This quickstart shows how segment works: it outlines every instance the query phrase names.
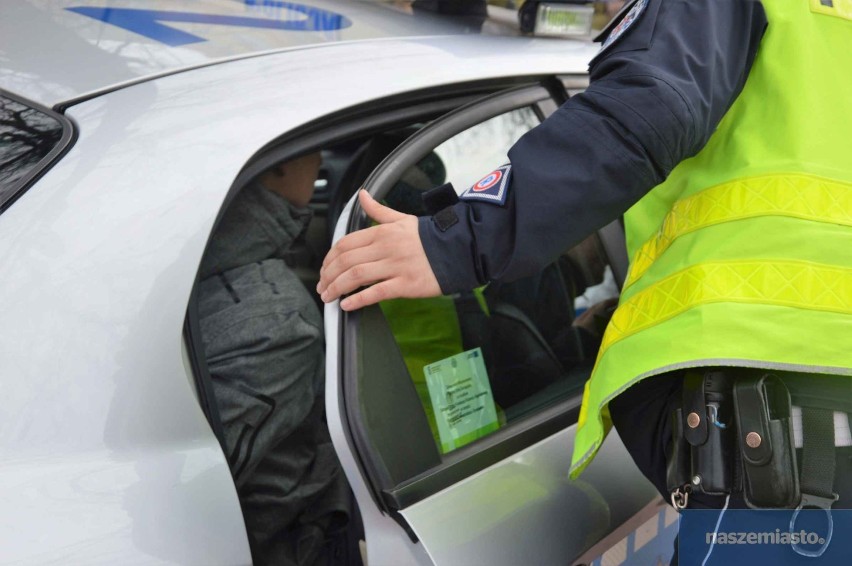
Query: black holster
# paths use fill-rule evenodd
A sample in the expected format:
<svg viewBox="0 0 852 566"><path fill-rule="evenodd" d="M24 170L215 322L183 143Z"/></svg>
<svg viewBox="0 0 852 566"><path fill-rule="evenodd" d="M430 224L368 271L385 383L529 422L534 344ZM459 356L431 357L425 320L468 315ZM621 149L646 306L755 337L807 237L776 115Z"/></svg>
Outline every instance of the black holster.
<svg viewBox="0 0 852 566"><path fill-rule="evenodd" d="M738 442L742 464L743 492L746 504L754 508L794 508L799 504L801 497L791 422L791 402L789 392L781 379L774 375L766 373L749 373L738 378L733 389Z"/></svg>
<svg viewBox="0 0 852 566"><path fill-rule="evenodd" d="M667 465L667 487L671 492L689 485L689 490L710 495L726 495L734 489L734 453L732 376L724 371L709 370L701 372L689 370L684 377L682 406L674 411L672 417L672 443Z"/></svg>

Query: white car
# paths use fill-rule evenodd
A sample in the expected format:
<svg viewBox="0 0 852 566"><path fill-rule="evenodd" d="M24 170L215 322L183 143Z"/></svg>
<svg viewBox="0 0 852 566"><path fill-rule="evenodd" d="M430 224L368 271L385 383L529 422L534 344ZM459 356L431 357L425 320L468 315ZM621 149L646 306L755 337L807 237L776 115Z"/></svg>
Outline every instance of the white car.
<svg viewBox="0 0 852 566"><path fill-rule="evenodd" d="M264 1L20 0L0 4L0 376L3 394L0 431L0 564L244 564L252 561L235 487L219 441L194 307L198 267L211 233L234 194L266 167L310 151L322 150L323 166L311 206L316 214L304 242L309 257L298 269L308 288L332 240L367 224L351 197L362 183L377 197L388 198L431 160L444 173L424 172L429 183L446 180L463 189L502 160L514 141L587 83L587 64L598 48L588 41L507 36L506 9L472 25L413 10L406 2ZM607 261L617 282L624 263L618 257L618 225L613 225L544 271L540 287L502 286L478 322L503 341L496 364L518 364L524 380L492 375L490 407L499 416L488 435L446 449L431 428L397 343L380 308L344 315L335 303L325 307L328 428L361 513L366 564L568 564L609 555L642 564L666 558L675 527L649 483L641 477L614 432L579 481L567 477L582 388L594 361L579 345L575 366L553 357L548 325L574 323L586 290L602 284Z"/></svg>

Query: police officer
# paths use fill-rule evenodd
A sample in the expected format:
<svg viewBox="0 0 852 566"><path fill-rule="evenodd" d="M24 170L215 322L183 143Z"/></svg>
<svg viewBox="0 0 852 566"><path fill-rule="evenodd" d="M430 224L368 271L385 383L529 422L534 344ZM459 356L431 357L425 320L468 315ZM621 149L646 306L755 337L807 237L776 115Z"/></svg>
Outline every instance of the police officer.
<svg viewBox="0 0 852 566"><path fill-rule="evenodd" d="M852 4L843 0L636 0L629 2L604 33L602 50L590 65L591 85L518 141L509 153L511 164L501 172L509 178L502 199L477 199L479 192L465 191L458 203L432 217L414 218L381 206L362 191L360 204L380 225L346 236L325 259L318 290L326 303L369 284L340 303L346 311L394 297L423 297L469 289L493 280L512 279L537 271L584 237L624 214L631 265L619 305L607 330L595 370L586 387L571 472L575 477L589 464L613 421L638 466L666 498L688 506L796 506L795 494L777 504L742 482L729 498L696 492L685 502L688 486L674 490L666 471L679 435L701 440L726 424L740 423L733 444L746 461L760 462L770 447L782 445L803 456L790 425L798 413L783 404L788 390L805 415L805 452L812 428L830 447L803 463L798 491L828 507L837 493L848 496L847 414L852 410L852 178L846 134L852 130L852 73L837 67L852 35ZM737 377L741 410L726 402L721 413L708 400L707 382L723 383L723 398L735 396L729 373L697 369L688 380L684 368L753 367ZM772 444L769 420L782 420L783 439ZM764 420L753 420L761 401L771 409ZM831 469L811 478L805 470Z"/></svg>

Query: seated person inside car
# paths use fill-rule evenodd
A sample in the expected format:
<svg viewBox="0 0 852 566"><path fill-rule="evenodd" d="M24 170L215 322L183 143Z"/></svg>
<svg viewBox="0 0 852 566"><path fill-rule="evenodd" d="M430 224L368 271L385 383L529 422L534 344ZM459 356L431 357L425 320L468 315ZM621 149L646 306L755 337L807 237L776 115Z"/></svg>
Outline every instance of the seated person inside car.
<svg viewBox="0 0 852 566"><path fill-rule="evenodd" d="M200 268L199 311L205 354L223 427L225 448L242 506L255 564L327 564L331 538L345 526L351 511L348 488L331 443L324 419L324 352L322 319L316 303L283 258L310 221L309 204L322 158L318 152L272 167L240 192L229 207L210 242Z"/></svg>

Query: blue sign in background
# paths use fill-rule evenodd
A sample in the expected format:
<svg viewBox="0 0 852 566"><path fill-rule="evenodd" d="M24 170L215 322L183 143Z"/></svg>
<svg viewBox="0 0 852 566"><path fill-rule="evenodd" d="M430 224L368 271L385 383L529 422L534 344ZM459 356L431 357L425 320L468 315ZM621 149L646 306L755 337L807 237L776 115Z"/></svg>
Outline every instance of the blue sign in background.
<svg viewBox="0 0 852 566"><path fill-rule="evenodd" d="M830 520L826 511L815 509L801 510L791 530L792 510L752 510L730 509L725 511L717 530L716 525L720 511L708 510L684 510L681 515L679 538L679 561L682 566L701 565L711 548L714 533L716 533L716 542L706 562L706 566L756 566L765 564L786 566L852 564L852 510L832 510ZM816 553L825 545L824 551L820 557L804 556L796 551L790 541L793 533L798 538L804 538L806 543L794 545L804 553Z"/></svg>

